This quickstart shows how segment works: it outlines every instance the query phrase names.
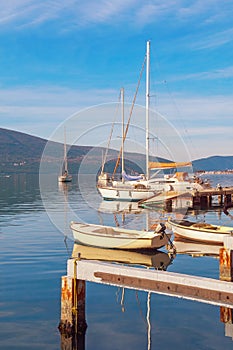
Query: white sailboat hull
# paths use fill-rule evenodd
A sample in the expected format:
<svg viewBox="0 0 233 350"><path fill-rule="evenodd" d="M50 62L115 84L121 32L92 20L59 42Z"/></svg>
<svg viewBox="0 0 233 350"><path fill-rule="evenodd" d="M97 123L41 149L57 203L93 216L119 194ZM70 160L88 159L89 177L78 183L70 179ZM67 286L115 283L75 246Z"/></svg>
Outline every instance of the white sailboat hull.
<svg viewBox="0 0 233 350"><path fill-rule="evenodd" d="M179 180L174 177L164 178L150 180L148 181L143 180L141 181L135 181L123 183L119 181L114 181L107 184L107 181L102 183L98 183L97 186L99 192L103 199L107 200L130 201L135 201L148 200L147 202L155 203L164 202L169 196L174 197L182 196L185 192L187 194L196 189L201 190L205 188L205 185L201 185L191 181L185 181ZM189 197L189 205L193 204L192 203ZM192 196L189 194L190 198Z"/></svg>
<svg viewBox="0 0 233 350"><path fill-rule="evenodd" d="M233 234L233 227L221 226L217 226L209 224L201 223L193 223L186 221L181 221L169 220L169 227L174 231L175 236L179 236L188 239L188 240L199 241L207 243L212 243L223 244L224 236L228 236Z"/></svg>
<svg viewBox="0 0 233 350"><path fill-rule="evenodd" d="M99 225L79 223L80 222L71 222L70 226L72 230L75 242L77 242L85 245L103 248L124 249L158 249L169 244L171 238L171 234L163 233L156 233L153 231L141 231L130 229L125 229L121 227L115 227Z"/></svg>
<svg viewBox="0 0 233 350"><path fill-rule="evenodd" d="M58 177L58 181L61 182L71 182L72 180L72 176L70 175L62 175Z"/></svg>
<svg viewBox="0 0 233 350"><path fill-rule="evenodd" d="M126 187L105 186L107 187L98 187L98 190L101 195L103 199L107 200L128 201L141 201L139 200L150 198L148 197L154 196L156 192L152 190L148 189L137 189Z"/></svg>

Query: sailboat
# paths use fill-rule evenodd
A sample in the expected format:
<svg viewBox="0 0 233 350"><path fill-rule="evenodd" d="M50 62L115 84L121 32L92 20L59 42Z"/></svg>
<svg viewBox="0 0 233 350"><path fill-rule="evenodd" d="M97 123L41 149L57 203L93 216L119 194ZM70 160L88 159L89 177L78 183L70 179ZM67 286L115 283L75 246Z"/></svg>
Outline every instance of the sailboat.
<svg viewBox="0 0 233 350"><path fill-rule="evenodd" d="M72 174L71 176L68 172L68 163L67 156L66 139L66 133L64 129L64 154L63 169L62 173L59 177L58 175L58 181L61 182L71 182L72 180Z"/></svg>
<svg viewBox="0 0 233 350"><path fill-rule="evenodd" d="M146 56L146 126L146 174L141 174L138 176L132 176L125 173L124 166L124 145L129 123L127 125L124 131L124 100L122 95L122 143L120 152L122 165L122 180L115 180L107 173L103 171L103 166L100 174L98 177L97 188L103 199L107 200L130 201L139 201L157 196L163 192L176 191L190 191L194 189L200 190L207 185L196 179L192 179L189 177L187 172L178 172L174 175L165 175L161 177L150 176L150 171L155 170L158 172L162 170L182 168L192 166L191 162L165 162L167 163L153 162L149 161L149 116L150 98L150 41L147 41Z"/></svg>

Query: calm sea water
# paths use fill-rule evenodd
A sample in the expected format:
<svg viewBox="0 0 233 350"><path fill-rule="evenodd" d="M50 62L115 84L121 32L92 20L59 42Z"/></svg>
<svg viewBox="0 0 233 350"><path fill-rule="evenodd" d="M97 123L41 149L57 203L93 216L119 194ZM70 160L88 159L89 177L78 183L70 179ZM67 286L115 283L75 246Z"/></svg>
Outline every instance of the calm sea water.
<svg viewBox="0 0 233 350"><path fill-rule="evenodd" d="M41 349L61 349L59 332L57 328L60 320L60 298L61 276L66 275L66 264L73 251L74 245L69 227L70 221L79 219L99 223L112 224L123 221L127 227L142 227L148 220L152 220L160 216L166 218L167 213L161 209L156 212L145 210L139 212L132 206L125 215L119 214L113 215L113 212L122 209L118 203L103 203L95 190L93 178L84 177L78 181L75 177L73 182L65 186L59 186L55 176L39 180L36 175L13 175L8 178L0 177L0 346L0 350ZM225 324L220 321L220 311L219 307L187 300L155 294L151 294L150 303L150 333L148 333L147 310L148 293L124 290L124 309L121 302L122 290L115 287L87 283L86 310L86 319L88 326L85 338L85 349L132 349L136 350L143 349L233 349L233 342ZM215 278L219 278L219 262L215 256L193 256L189 254L177 254L172 262L164 251L152 257L145 255L145 264L153 263L158 267L163 264L170 271ZM198 220L204 219L208 222L233 225L232 219L217 209L214 211L189 213ZM215 176L211 177L214 185L218 183L229 186L233 184L233 175Z"/></svg>

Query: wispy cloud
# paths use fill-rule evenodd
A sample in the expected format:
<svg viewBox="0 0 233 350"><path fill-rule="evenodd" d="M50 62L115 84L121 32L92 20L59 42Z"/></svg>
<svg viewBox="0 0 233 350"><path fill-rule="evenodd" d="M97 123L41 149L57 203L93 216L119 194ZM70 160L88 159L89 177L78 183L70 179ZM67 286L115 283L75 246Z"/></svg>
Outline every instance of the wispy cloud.
<svg viewBox="0 0 233 350"><path fill-rule="evenodd" d="M0 25L14 24L17 28L29 26L37 26L47 22L50 22L59 17L60 29L61 30L63 24L66 23L68 28L80 27L82 27L91 23L107 23L120 16L124 16L124 12L134 6L135 0L127 0L129 1L119 0L115 1L101 0L97 1L93 0L89 0L82 2L75 0L67 0L63 2L52 0L46 0L42 2L38 2L35 0L21 0L20 2L16 1L6 2L1 8L0 21Z"/></svg>
<svg viewBox="0 0 233 350"><path fill-rule="evenodd" d="M42 137L48 137L58 125L74 114L88 108L93 108L101 103L106 103L117 102L118 91L108 90L90 90L86 91L69 89L55 86L37 88L25 87L21 89L5 90L0 90L0 100L1 126L15 130L19 130ZM215 142L215 136L219 135L226 138L228 134L231 141L232 123L233 96L214 96L210 97L194 96L175 94L174 97L178 108L176 109L170 98L163 96L159 99L159 112L171 123L177 128L184 137L187 133L192 137L205 137L205 142L208 137L212 135L212 139L210 138L208 144L211 149ZM93 113L92 125L100 120L98 113ZM106 119L110 124L114 116L113 113L109 113ZM218 153L226 153L224 144L219 148ZM43 125L46 123L46 131Z"/></svg>
<svg viewBox="0 0 233 350"><path fill-rule="evenodd" d="M139 0L87 0L82 2L75 0L66 0L64 3L57 0L47 0L40 2L33 0L12 0L1 4L0 25L13 25L17 27L32 26L38 26L44 23L50 22L59 17L60 27L62 31L63 24L66 23L66 28L82 27L91 24L110 24L114 26L123 22L127 23L127 27L131 24L140 26L162 21L168 16L176 20L183 21L196 18L206 23L211 23L215 20L222 21L229 15L229 11L231 4L224 3L224 6L217 0L196 1L192 0L188 2L185 0L171 0L167 2L162 2L158 0L154 0L147 2L142 2ZM169 20L167 24L169 27Z"/></svg>
<svg viewBox="0 0 233 350"><path fill-rule="evenodd" d="M226 30L217 32L218 33L211 33L211 35L200 38L202 39L191 44L191 48L194 50L198 50L214 48L224 45L230 42L233 42L233 28L231 28Z"/></svg>
<svg viewBox="0 0 233 350"><path fill-rule="evenodd" d="M233 66L229 66L229 67L222 68L209 71L200 72L188 74L172 75L169 77L169 81L172 82L180 81L193 80L211 80L220 79L233 78Z"/></svg>

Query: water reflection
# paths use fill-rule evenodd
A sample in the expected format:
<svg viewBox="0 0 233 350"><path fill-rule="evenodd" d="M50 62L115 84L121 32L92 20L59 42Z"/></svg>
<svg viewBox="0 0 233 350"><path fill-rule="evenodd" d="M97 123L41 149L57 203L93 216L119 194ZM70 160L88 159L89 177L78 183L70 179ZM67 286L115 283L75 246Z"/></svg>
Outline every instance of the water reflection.
<svg viewBox="0 0 233 350"><path fill-rule="evenodd" d="M90 260L94 260L120 263L130 265L149 267L161 270L166 270L168 266L173 262L174 256L173 254L169 254L162 251L156 250L145 250L131 251L115 249L107 249L91 247L78 244L75 243L73 247L72 258L78 258Z"/></svg>
<svg viewBox="0 0 233 350"><path fill-rule="evenodd" d="M1 220L6 220L10 216L20 214L27 214L34 210L42 211L43 207L40 198L39 180L38 176L33 175L29 174L13 174L8 177L0 177L0 186L1 190L0 203L0 208Z"/></svg>
<svg viewBox="0 0 233 350"><path fill-rule="evenodd" d="M222 246L221 245L211 244L203 244L199 242L184 240L177 238L175 238L174 242L173 242L176 248L176 253L179 254L186 254L193 257L201 257L208 256L219 259L219 251Z"/></svg>

